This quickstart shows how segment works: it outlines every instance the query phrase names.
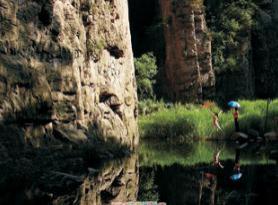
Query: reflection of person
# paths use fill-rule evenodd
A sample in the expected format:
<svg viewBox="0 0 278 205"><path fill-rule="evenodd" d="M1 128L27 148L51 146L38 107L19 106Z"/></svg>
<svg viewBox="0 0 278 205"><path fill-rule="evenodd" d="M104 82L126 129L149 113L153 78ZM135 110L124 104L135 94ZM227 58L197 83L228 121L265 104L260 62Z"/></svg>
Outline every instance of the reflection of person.
<svg viewBox="0 0 278 205"><path fill-rule="evenodd" d="M207 197L204 191L204 188L209 189L211 191L209 199L210 204L215 204L215 199L217 184L217 178L215 174L209 173L204 173L203 171L202 176L202 178L199 184L199 194L198 205L204 204L203 203L203 201L206 201L206 196ZM203 198L204 196L205 198Z"/></svg>
<svg viewBox="0 0 278 205"><path fill-rule="evenodd" d="M218 152L214 154L213 159L213 165L219 168L224 168L224 167L221 163L219 158L221 151L218 151Z"/></svg>
<svg viewBox="0 0 278 205"><path fill-rule="evenodd" d="M242 177L242 173L240 171L240 149L237 148L236 151L236 153L234 165L232 173L231 177L230 175L231 180L236 181L237 181Z"/></svg>
<svg viewBox="0 0 278 205"><path fill-rule="evenodd" d="M239 132L239 121L238 123L239 112L237 107L236 106L233 114L235 126L235 131L238 132Z"/></svg>
<svg viewBox="0 0 278 205"><path fill-rule="evenodd" d="M235 163L234 166L233 170L236 171L238 171L239 173L240 169L240 149L236 149Z"/></svg>

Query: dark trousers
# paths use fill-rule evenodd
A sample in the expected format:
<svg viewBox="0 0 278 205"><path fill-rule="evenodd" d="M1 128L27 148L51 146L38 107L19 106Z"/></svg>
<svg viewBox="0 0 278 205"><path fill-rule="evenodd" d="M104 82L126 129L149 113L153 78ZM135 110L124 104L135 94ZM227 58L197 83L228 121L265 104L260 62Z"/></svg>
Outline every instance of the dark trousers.
<svg viewBox="0 0 278 205"><path fill-rule="evenodd" d="M235 131L238 132L239 132L239 126L238 119L236 118L234 119L235 127Z"/></svg>

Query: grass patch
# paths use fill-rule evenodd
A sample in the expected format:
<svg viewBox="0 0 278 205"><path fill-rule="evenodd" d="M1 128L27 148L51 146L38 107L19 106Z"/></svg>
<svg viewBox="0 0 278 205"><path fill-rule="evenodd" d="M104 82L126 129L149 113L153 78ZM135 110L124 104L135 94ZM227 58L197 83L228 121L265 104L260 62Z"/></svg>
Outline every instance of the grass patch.
<svg viewBox="0 0 278 205"><path fill-rule="evenodd" d="M98 61L99 60L102 53L104 49L107 45L107 44L103 39L95 40L89 39L87 42L87 49L89 56L92 56L95 61Z"/></svg>
<svg viewBox="0 0 278 205"><path fill-rule="evenodd" d="M198 105L188 104L184 105L180 104L169 105L165 105L161 102L154 102L149 108L148 114L142 114L139 119L140 134L142 138L161 138L184 142L189 142L195 139L227 139L234 131L234 123L232 114L232 110L223 111L219 118L220 120L220 124L224 131L217 131L212 125L212 115L210 111L218 112L222 109L212 102L209 108L202 105ZM267 102L266 100L257 100L253 101L245 100L240 100L241 107L240 111L239 122L240 128L242 132L247 132L247 130L252 129L259 131L262 136L264 132L275 130L277 130L278 114L278 100L271 101L269 108L266 130L265 125ZM151 104L149 102L145 104ZM153 106L156 109L152 109Z"/></svg>

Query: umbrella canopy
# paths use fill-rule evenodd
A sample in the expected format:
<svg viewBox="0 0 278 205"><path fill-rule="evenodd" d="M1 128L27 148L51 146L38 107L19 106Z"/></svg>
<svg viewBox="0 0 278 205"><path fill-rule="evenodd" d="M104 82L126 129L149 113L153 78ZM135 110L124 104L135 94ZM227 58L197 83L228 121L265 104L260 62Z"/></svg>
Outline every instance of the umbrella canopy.
<svg viewBox="0 0 278 205"><path fill-rule="evenodd" d="M230 178L232 181L236 181L240 179L242 177L242 173L238 172L240 173L232 174L234 175L230 176Z"/></svg>
<svg viewBox="0 0 278 205"><path fill-rule="evenodd" d="M240 108L240 104L238 102L234 101L230 101L228 104L229 107L236 108Z"/></svg>

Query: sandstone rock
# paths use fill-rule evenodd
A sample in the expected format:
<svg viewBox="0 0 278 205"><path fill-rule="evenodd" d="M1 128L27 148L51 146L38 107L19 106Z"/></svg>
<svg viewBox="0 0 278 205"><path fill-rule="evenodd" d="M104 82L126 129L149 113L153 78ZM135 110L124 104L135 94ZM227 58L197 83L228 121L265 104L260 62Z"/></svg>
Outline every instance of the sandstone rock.
<svg viewBox="0 0 278 205"><path fill-rule="evenodd" d="M54 126L53 131L53 133L54 137L59 139L60 140L64 142L70 142L76 144L80 144L88 142L88 138L87 137L84 133L83 130L77 129L73 126L59 125L58 126Z"/></svg>
<svg viewBox="0 0 278 205"><path fill-rule="evenodd" d="M165 20L164 27L164 32L166 48L165 70L166 74L167 92L173 100L188 102L200 101L205 98L210 97L214 94L215 78L214 71L212 67L211 56L211 41L206 23L203 5L199 5L199 3L195 3L192 1L176 1L160 0L160 4L162 16Z"/></svg>
<svg viewBox="0 0 278 205"><path fill-rule="evenodd" d="M131 147L135 146L138 141L138 132L134 112L137 108L137 98L134 77L133 57L129 27L127 0L102 1L86 0L27 1L1 0L0 5L0 88L0 100L2 104L0 115L2 121L13 123L28 124L29 128L25 129L26 133L26 139L36 146L43 146L43 136L51 138L52 128L49 123L61 124L62 128L66 124L75 127L68 130L55 127L55 132L64 138L74 142L79 141L71 133L85 139L84 133L86 129L96 129L102 139L113 138ZM44 129L49 133L45 135ZM105 114L108 110L110 114ZM100 117L96 113L101 113Z"/></svg>

